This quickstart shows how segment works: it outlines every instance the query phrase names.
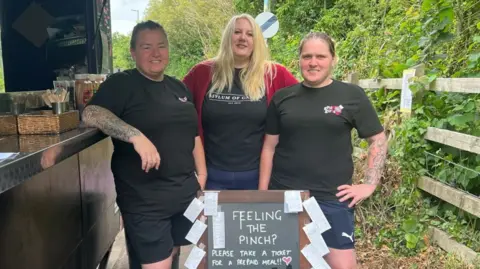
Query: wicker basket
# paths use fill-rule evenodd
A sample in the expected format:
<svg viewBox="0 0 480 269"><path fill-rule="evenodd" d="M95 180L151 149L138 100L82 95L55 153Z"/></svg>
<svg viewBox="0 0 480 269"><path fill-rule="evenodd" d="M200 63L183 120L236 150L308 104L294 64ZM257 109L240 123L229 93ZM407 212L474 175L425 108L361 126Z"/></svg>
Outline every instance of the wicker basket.
<svg viewBox="0 0 480 269"><path fill-rule="evenodd" d="M15 135L18 133L17 128L17 117L14 115L10 115L6 114L4 115L0 115L0 135Z"/></svg>
<svg viewBox="0 0 480 269"><path fill-rule="evenodd" d="M53 114L51 110L45 110L24 114L18 115L18 134L58 134L70 130L77 128L79 124L79 114L77 110L70 111L57 115Z"/></svg>

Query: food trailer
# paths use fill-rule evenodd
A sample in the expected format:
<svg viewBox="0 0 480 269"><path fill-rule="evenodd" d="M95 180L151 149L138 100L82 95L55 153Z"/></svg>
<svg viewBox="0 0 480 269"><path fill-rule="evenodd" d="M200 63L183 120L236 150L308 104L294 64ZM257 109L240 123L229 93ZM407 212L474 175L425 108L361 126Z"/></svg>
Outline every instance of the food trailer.
<svg viewBox="0 0 480 269"><path fill-rule="evenodd" d="M110 160L113 147L110 138L95 129L82 127L79 117L79 105L85 101L75 88L67 111L53 111L42 96L49 89L54 89L53 82L57 80L77 80L86 74L108 74L112 72L112 50L109 0L0 0L1 45L6 93L0 94L0 269L87 269L104 268L114 240L120 229L120 213L115 203L116 195L113 177L110 168Z"/></svg>

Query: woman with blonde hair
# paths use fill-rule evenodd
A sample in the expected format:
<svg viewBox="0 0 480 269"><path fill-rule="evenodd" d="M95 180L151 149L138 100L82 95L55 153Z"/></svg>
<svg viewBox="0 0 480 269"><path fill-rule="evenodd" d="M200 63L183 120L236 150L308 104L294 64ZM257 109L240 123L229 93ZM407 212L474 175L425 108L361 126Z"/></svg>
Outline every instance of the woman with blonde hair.
<svg viewBox="0 0 480 269"><path fill-rule="evenodd" d="M218 54L214 58L195 65L186 76L183 81L192 92L194 102L198 115L199 133L204 143L207 163L207 175L198 175L202 188L216 190L241 189L258 189L259 167L260 157L264 136L264 128L268 104L274 93L280 89L298 83L295 77L282 65L269 61L269 53L260 28L251 15L241 14L231 18L223 33Z"/></svg>

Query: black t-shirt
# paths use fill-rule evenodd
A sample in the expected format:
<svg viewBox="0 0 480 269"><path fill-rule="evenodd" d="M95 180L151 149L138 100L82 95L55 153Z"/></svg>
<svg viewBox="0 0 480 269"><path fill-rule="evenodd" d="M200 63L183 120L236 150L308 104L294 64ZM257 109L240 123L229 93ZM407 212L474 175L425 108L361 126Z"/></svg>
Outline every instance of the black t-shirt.
<svg viewBox="0 0 480 269"><path fill-rule="evenodd" d="M100 87L88 105L100 106L109 110L122 120L142 132L155 146L160 154L161 160L159 170L152 169L147 173L141 169L141 158L134 148L133 144L112 138L114 149L111 166L116 185L118 203L123 212L147 214L152 214L162 217L167 217L183 211L194 197L199 187L198 183L194 174L195 168L193 153L195 138L197 134L197 117L190 93L183 83L169 76L165 76L163 81L157 82L148 79L135 69L111 75Z"/></svg>
<svg viewBox="0 0 480 269"><path fill-rule="evenodd" d="M344 184L351 184L353 171L351 132L354 127L361 138L367 138L382 132L383 128L371 103L362 88L335 80L330 84L321 88L311 88L298 84L281 90L274 95L268 110L266 125L266 133L272 135L279 135L279 142L275 150L271 180L271 189L302 189L311 191L311 195L320 200L336 200L337 187Z"/></svg>
<svg viewBox="0 0 480 269"><path fill-rule="evenodd" d="M244 93L239 76L240 70L236 68L234 78L234 83L230 92L226 89L223 93L207 93L202 106L202 122L204 133L204 140L207 164L221 170L232 171L245 171L258 169L264 134L264 130L267 107L265 96L258 101L252 101Z"/></svg>

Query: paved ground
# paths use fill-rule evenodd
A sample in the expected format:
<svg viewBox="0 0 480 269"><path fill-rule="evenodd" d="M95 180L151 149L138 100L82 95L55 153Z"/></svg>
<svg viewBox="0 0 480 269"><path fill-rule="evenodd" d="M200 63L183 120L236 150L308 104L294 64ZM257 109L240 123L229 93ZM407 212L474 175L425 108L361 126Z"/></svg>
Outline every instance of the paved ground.
<svg viewBox="0 0 480 269"><path fill-rule="evenodd" d="M124 233L123 229L117 236L111 252L107 267L107 269L129 269L128 262L128 258L126 250ZM186 247L181 249L180 265L179 269L187 269L183 265L190 252L190 247Z"/></svg>

